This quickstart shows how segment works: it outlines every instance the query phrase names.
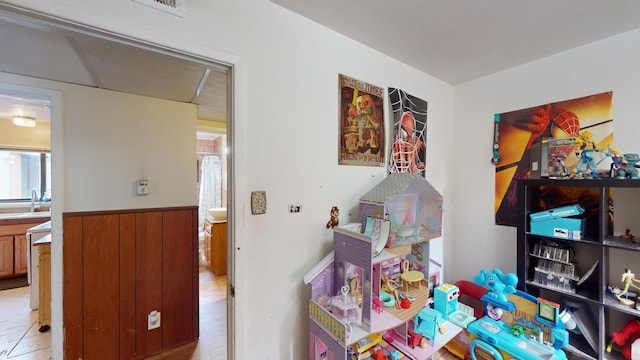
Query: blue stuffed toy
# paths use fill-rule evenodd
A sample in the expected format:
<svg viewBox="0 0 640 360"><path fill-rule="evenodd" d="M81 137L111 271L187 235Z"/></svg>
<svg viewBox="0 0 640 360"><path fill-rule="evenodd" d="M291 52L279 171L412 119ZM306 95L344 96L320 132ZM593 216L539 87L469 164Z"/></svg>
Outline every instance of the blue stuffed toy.
<svg viewBox="0 0 640 360"><path fill-rule="evenodd" d="M506 295L516 292L515 284L516 285L518 281L517 275L511 273L504 274L500 269L493 269L490 273L483 269L479 274L473 277L473 281L477 284L486 287L488 290L487 295L503 302L507 301Z"/></svg>

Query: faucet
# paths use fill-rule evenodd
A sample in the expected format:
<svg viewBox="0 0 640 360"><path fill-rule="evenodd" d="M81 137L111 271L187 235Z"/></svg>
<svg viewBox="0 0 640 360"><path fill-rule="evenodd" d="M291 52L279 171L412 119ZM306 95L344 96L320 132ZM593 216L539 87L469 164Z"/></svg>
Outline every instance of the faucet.
<svg viewBox="0 0 640 360"><path fill-rule="evenodd" d="M30 211L33 212L34 212L41 207L41 205L40 198L38 194L38 190L35 188L33 188L31 192L31 206ZM37 204L36 206L36 202L37 200Z"/></svg>

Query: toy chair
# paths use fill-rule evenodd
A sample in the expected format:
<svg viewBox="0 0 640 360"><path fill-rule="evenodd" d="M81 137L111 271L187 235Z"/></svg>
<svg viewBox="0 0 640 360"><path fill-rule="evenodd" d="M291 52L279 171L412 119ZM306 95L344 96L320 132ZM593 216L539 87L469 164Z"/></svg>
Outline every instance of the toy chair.
<svg viewBox="0 0 640 360"><path fill-rule="evenodd" d="M423 308L414 319L414 327L413 331L417 334L418 333L422 334L424 337L431 340L431 345L433 345L439 324L442 319L442 314L438 311L428 307Z"/></svg>

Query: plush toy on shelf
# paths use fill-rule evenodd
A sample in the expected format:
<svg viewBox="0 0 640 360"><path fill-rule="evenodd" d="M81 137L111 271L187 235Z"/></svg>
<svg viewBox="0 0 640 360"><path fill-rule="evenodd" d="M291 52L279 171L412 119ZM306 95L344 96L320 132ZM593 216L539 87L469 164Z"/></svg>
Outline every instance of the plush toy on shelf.
<svg viewBox="0 0 640 360"><path fill-rule="evenodd" d="M640 338L640 322L636 319L632 319L624 326L619 331L612 334L612 340L607 348L607 352L611 352L614 343L622 347L621 353L626 359L631 360L640 359L640 341L637 340Z"/></svg>

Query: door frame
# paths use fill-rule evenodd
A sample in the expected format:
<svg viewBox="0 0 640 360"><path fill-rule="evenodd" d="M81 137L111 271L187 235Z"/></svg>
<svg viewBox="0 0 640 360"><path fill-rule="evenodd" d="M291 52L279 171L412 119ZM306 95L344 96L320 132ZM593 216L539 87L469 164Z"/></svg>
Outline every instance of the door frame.
<svg viewBox="0 0 640 360"><path fill-rule="evenodd" d="M227 62L206 56L191 54L179 49L134 39L125 35L58 18L47 14L33 11L23 7L9 4L0 4L0 16L16 19L24 23L34 23L36 27L41 27L43 22L50 25L52 29L58 28L93 36L161 54L179 60L187 61L211 69L227 69L227 146L229 150L227 154L227 221L228 225L227 242L227 359L231 360L235 359L235 275L235 214L235 150L234 111L237 105L235 101L236 91L235 83L240 76L237 65L242 59L232 57L237 63ZM52 294L52 304L60 305L52 309L52 342L52 357L58 357L63 355L63 333L62 288L63 284L62 259L62 214L65 208L63 186L56 186L56 206L52 213L52 237L58 238L57 245L52 245L52 256L61 265L56 268L52 263L52 286L57 287ZM51 120L51 152L56 152L56 157L52 159L52 166L64 169L63 122L63 94L59 91L43 89L19 85L0 84L0 90L22 93L50 98L52 103ZM63 171L52 173L52 184L64 184Z"/></svg>

